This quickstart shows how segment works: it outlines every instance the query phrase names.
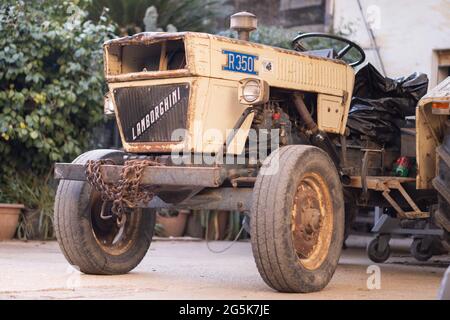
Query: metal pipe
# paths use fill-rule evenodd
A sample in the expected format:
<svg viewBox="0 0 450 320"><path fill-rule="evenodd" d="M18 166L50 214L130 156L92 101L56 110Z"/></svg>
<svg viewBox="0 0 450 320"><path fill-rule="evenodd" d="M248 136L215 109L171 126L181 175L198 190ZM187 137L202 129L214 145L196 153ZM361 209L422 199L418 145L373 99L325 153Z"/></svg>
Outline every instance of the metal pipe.
<svg viewBox="0 0 450 320"><path fill-rule="evenodd" d="M220 210L246 212L250 211L253 188L211 188L202 190L201 192L189 199L176 204L166 203L158 197L155 197L146 207L153 208L187 209L194 210Z"/></svg>
<svg viewBox="0 0 450 320"><path fill-rule="evenodd" d="M369 35L371 42L373 45L379 61L384 76L387 76L383 60L382 59L379 47L377 43L375 35L365 16L362 5L360 0L356 0L365 25L365 27Z"/></svg>
<svg viewBox="0 0 450 320"><path fill-rule="evenodd" d="M308 130L315 134L319 132L319 129L307 108L305 104L301 94L297 93L294 93L293 96L294 102L297 110L299 114L305 123L306 126Z"/></svg>
<svg viewBox="0 0 450 320"><path fill-rule="evenodd" d="M250 36L250 32L257 28L257 19L255 15L248 12L243 11L235 14L231 16L230 21L230 29L237 31L239 40L249 41Z"/></svg>
<svg viewBox="0 0 450 320"><path fill-rule="evenodd" d="M320 131L316 123L312 117L305 104L301 94L297 93L293 93L293 97L296 108L300 116L303 120L308 130L311 131L310 140L312 144L328 153L331 158L335 164L339 171L341 176L345 176L341 170L340 165L340 158L333 143L331 141L326 133L327 132Z"/></svg>

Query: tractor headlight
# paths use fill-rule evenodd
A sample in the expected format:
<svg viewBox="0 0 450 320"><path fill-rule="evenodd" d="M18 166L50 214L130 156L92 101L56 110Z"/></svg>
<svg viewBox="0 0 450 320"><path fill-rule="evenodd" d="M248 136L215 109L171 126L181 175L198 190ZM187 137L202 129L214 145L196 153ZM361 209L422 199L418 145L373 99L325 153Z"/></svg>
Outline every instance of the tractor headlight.
<svg viewBox="0 0 450 320"><path fill-rule="evenodd" d="M115 113L112 98L109 92L104 96L104 114L108 117L113 117Z"/></svg>
<svg viewBox="0 0 450 320"><path fill-rule="evenodd" d="M262 104L267 102L269 98L269 87L267 82L261 79L251 78L247 78L239 81L239 102L242 104L246 104L255 105Z"/></svg>
<svg viewBox="0 0 450 320"><path fill-rule="evenodd" d="M246 102L251 103L257 100L260 95L261 91L260 83L254 80L251 80L246 82L243 86L242 94L243 100L244 98Z"/></svg>

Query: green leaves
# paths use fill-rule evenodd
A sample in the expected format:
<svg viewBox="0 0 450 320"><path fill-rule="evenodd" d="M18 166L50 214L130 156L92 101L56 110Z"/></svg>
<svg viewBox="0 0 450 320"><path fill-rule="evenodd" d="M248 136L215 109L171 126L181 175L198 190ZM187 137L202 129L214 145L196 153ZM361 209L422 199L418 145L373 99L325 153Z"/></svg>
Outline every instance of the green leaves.
<svg viewBox="0 0 450 320"><path fill-rule="evenodd" d="M95 21L107 7L112 18L119 26L122 32L130 34L136 33L144 30L144 25L143 21L147 8L154 6L158 11L157 27L167 30L167 25L174 25L178 30L187 31L212 32L217 28L217 22L232 13L230 6L226 5L227 0L94 0L88 6L90 15Z"/></svg>
<svg viewBox="0 0 450 320"><path fill-rule="evenodd" d="M102 16L98 23L87 20L87 13L72 1L45 0L23 1L15 1L5 0L0 3L0 154L3 163L0 169L0 188L4 187L5 174L31 168L35 174L46 173L54 161L69 161L86 149L91 135L91 130L102 121L102 108L104 88L102 57L102 43L113 36L114 27L107 16Z"/></svg>
<svg viewBox="0 0 450 320"><path fill-rule="evenodd" d="M33 139L37 139L39 135L37 131L33 131L31 132L30 133L30 137Z"/></svg>

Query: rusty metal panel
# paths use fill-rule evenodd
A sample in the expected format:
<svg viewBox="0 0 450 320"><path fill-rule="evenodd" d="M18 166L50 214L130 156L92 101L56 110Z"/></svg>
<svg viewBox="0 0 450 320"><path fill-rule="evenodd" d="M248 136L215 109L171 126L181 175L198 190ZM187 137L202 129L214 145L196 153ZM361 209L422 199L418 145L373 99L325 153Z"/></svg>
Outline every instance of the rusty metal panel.
<svg viewBox="0 0 450 320"><path fill-rule="evenodd" d="M172 142L171 136L173 131L177 129L186 129L187 121L187 112L189 100L189 83L174 84L134 87L127 87L117 88L113 90L118 116L120 120L123 133L126 142Z"/></svg>
<svg viewBox="0 0 450 320"><path fill-rule="evenodd" d="M318 109L318 125L319 129L329 132L336 133L340 133L341 131L342 120L344 111L344 106L342 102L342 97L333 96L329 95L319 94L317 99Z"/></svg>
<svg viewBox="0 0 450 320"><path fill-rule="evenodd" d="M224 180L226 174L223 168L219 167L193 167L171 166L149 166L144 169L142 176L141 183L145 185L179 186L212 187L219 187ZM63 163L57 163L55 166L54 175L55 179L59 180L63 179L67 180L86 181L85 165L81 164ZM100 167L102 175L107 183L116 183L119 181L123 166L119 165L104 165Z"/></svg>

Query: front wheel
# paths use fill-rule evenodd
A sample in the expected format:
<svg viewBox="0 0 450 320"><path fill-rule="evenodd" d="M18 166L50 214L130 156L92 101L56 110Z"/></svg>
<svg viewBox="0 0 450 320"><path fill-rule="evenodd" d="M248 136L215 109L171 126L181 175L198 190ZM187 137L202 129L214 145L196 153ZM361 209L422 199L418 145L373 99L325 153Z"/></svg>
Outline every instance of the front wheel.
<svg viewBox="0 0 450 320"><path fill-rule="evenodd" d="M264 162L254 187L251 216L251 237L253 253L259 272L266 283L274 289L283 292L312 292L321 290L328 284L337 266L343 242L345 219L343 192L338 173L332 161L326 153L316 147L300 145L293 145L280 148L271 154Z"/></svg>
<svg viewBox="0 0 450 320"><path fill-rule="evenodd" d="M115 218L111 217L111 204L103 202L99 193L93 189L89 182L62 180L59 184L55 201L55 229L58 242L63 253L68 261L82 272L89 274L107 275L127 273L136 267L146 254L152 239L155 222L155 213L148 209L133 209L130 213L126 213L127 217L123 227L118 226ZM123 153L115 150L95 150L84 153L72 163L85 164L88 160L113 159L118 165L123 159ZM102 216L102 207L104 207Z"/></svg>

